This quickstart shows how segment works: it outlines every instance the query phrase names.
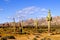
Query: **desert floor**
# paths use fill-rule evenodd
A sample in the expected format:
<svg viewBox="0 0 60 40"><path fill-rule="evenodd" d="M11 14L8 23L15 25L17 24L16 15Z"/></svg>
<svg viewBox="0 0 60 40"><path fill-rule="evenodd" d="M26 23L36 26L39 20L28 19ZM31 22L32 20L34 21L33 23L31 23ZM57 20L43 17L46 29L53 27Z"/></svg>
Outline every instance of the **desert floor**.
<svg viewBox="0 0 60 40"><path fill-rule="evenodd" d="M42 34L38 33L40 34L37 33L35 34L28 34L30 35L26 34L23 35L19 34L6 34L8 35L4 34L0 34L0 35L4 36L11 35L15 36L16 40L34 40L35 37L37 40L41 40L45 38L47 39L45 40L50 40L47 38L50 38L52 40L60 40L60 34L52 35L47 34L49 33L40 33Z"/></svg>

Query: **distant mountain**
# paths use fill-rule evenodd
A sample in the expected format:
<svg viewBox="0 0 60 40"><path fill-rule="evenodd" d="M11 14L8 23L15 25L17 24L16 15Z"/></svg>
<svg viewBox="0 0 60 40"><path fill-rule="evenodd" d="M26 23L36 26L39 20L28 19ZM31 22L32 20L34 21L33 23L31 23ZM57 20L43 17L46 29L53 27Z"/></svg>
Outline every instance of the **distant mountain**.
<svg viewBox="0 0 60 40"><path fill-rule="evenodd" d="M54 16L56 17L52 17L51 25L60 25L60 16ZM48 25L48 21L46 20L46 16L45 18L36 19L38 20L38 25ZM34 25L34 19L30 19L25 22L26 23L29 25Z"/></svg>
<svg viewBox="0 0 60 40"><path fill-rule="evenodd" d="M51 25L60 25L60 16L55 16L55 17L52 17ZM30 25L30 26L34 26L34 23L36 23L34 22L36 20L31 18L25 21L23 21L23 24L24 26ZM43 17L43 18L37 19L38 20L37 22L38 22L38 26L40 26L40 25L48 25L48 23L46 19L46 17ZM0 26L4 25L4 26L9 26L10 25L11 26L12 25L13 26L13 22L10 22L10 23L4 23L4 24L0 24ZM16 23L16 25L18 25L18 23L20 23L21 26L21 22ZM9 24L9 25L8 25Z"/></svg>

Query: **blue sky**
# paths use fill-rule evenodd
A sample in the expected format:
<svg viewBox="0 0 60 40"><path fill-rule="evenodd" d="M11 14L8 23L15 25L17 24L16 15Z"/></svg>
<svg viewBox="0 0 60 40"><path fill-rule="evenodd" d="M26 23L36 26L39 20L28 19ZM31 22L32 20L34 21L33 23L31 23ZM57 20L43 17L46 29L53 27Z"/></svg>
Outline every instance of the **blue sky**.
<svg viewBox="0 0 60 40"><path fill-rule="evenodd" d="M33 18L37 18L35 17L39 18L37 17L47 16L48 9L52 10L51 11L52 16L60 16L60 0L0 0L0 23L8 22L13 21L11 17L15 17L16 19L16 21L18 21L18 17L19 15L20 19L24 19ZM17 15L18 15L18 16L17 17ZM23 16L23 17L22 18L22 16ZM9 17L11 18L8 18Z"/></svg>

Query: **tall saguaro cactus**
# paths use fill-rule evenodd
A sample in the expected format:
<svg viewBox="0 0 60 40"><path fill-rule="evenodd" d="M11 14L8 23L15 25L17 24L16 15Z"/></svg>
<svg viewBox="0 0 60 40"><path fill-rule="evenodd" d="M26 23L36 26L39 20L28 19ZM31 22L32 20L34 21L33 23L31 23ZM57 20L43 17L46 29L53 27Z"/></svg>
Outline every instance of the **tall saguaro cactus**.
<svg viewBox="0 0 60 40"><path fill-rule="evenodd" d="M22 32L23 34L23 19L21 22L21 26Z"/></svg>
<svg viewBox="0 0 60 40"><path fill-rule="evenodd" d="M16 32L15 28L16 30L15 23L15 18L13 18L14 23L13 21L13 23L14 33Z"/></svg>
<svg viewBox="0 0 60 40"><path fill-rule="evenodd" d="M51 13L49 9L47 18L48 24L48 33L50 33L51 22L52 20Z"/></svg>

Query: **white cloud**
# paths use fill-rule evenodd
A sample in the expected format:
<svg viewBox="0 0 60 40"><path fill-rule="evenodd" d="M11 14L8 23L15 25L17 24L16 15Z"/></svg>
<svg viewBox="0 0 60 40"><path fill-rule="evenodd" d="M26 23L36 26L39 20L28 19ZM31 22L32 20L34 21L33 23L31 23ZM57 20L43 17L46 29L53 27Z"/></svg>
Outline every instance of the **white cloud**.
<svg viewBox="0 0 60 40"><path fill-rule="evenodd" d="M43 8L40 10L44 12L49 11L47 9Z"/></svg>
<svg viewBox="0 0 60 40"><path fill-rule="evenodd" d="M36 9L33 5L32 7L28 7L18 11L18 13L26 14L30 14L35 12L36 10Z"/></svg>
<svg viewBox="0 0 60 40"><path fill-rule="evenodd" d="M47 10L46 8L42 8L34 6L30 6L32 7L27 7L22 9L22 10L17 11L17 14L21 16L22 15L28 16L37 14L41 15L39 14L46 14Z"/></svg>

